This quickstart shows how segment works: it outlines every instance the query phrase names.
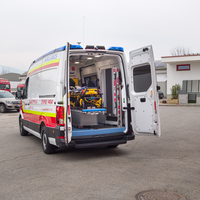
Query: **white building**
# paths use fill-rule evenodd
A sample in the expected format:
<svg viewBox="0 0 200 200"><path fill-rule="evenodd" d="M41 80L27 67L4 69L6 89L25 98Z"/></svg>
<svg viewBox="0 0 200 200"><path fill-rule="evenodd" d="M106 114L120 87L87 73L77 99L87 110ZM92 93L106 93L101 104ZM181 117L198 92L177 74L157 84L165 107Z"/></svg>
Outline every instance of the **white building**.
<svg viewBox="0 0 200 200"><path fill-rule="evenodd" d="M197 94L200 93L200 54L194 54L196 55L192 55L172 56L162 57L162 62L166 63L167 65L167 98L171 98L171 90L172 86L176 84L180 84L181 86L181 90L187 91L185 92L189 94L189 101L191 97L191 99L195 99Z"/></svg>
<svg viewBox="0 0 200 200"><path fill-rule="evenodd" d="M160 86L160 91L162 91L164 95L164 97L167 97L167 72L166 63L164 63L160 60L156 60L154 63L156 71L157 81L158 86Z"/></svg>

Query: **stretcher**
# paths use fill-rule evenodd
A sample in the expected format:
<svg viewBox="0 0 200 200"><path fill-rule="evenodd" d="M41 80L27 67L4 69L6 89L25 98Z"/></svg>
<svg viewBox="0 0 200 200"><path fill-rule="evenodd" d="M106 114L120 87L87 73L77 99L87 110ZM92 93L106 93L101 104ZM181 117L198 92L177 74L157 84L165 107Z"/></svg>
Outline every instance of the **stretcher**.
<svg viewBox="0 0 200 200"><path fill-rule="evenodd" d="M103 102L101 96L100 90L97 88L91 88L84 86L86 87L78 88L80 89L75 89L71 90L70 95L70 105L73 107L78 107L84 109L89 107L91 108L95 107L96 108L102 108Z"/></svg>

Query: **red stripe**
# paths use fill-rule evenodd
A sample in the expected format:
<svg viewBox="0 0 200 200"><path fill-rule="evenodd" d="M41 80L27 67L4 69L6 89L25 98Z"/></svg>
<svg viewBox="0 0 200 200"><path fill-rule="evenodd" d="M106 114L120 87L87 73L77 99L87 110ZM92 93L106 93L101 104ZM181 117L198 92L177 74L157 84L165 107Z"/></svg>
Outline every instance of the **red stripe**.
<svg viewBox="0 0 200 200"><path fill-rule="evenodd" d="M56 125L56 118L54 117L50 117L38 115L35 114L25 113L22 111L24 116L24 119L35 123L39 125L42 123L40 122L44 122L47 127L55 127Z"/></svg>
<svg viewBox="0 0 200 200"><path fill-rule="evenodd" d="M56 66L60 65L59 64L59 62L55 62L57 63L52 63L48 65L40 67L40 68L34 70L27 75L29 76L34 73L39 71L45 69Z"/></svg>

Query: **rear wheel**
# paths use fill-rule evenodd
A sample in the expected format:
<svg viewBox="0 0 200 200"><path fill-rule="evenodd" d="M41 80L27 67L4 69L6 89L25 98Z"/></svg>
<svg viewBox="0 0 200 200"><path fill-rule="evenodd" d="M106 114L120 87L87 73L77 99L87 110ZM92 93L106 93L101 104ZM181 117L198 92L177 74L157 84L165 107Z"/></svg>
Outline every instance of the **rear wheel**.
<svg viewBox="0 0 200 200"><path fill-rule="evenodd" d="M109 146L107 147L109 148L117 148L118 145L111 145Z"/></svg>
<svg viewBox="0 0 200 200"><path fill-rule="evenodd" d="M5 113L6 112L6 108L5 104L1 103L3 104L0 104L0 113Z"/></svg>
<svg viewBox="0 0 200 200"><path fill-rule="evenodd" d="M44 127L46 126L42 127L41 133L42 139L42 146L44 153L49 154L50 154L54 153L56 148L58 147L55 146L50 144L49 141L46 131L46 127Z"/></svg>
<svg viewBox="0 0 200 200"><path fill-rule="evenodd" d="M21 136L27 136L28 134L28 133L23 127L23 123L21 117L19 119L19 127Z"/></svg>

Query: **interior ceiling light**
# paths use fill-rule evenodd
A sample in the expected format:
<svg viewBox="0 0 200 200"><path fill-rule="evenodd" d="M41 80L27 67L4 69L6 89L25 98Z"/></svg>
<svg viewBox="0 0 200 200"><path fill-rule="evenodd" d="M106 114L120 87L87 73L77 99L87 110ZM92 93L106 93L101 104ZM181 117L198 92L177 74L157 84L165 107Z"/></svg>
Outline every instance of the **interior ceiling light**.
<svg viewBox="0 0 200 200"><path fill-rule="evenodd" d="M100 57L100 55L95 55L95 57Z"/></svg>
<svg viewBox="0 0 200 200"><path fill-rule="evenodd" d="M78 62L75 62L75 64L79 64L81 62L76 61Z"/></svg>
<svg viewBox="0 0 200 200"><path fill-rule="evenodd" d="M91 57L86 58L89 60L90 60L93 58Z"/></svg>

